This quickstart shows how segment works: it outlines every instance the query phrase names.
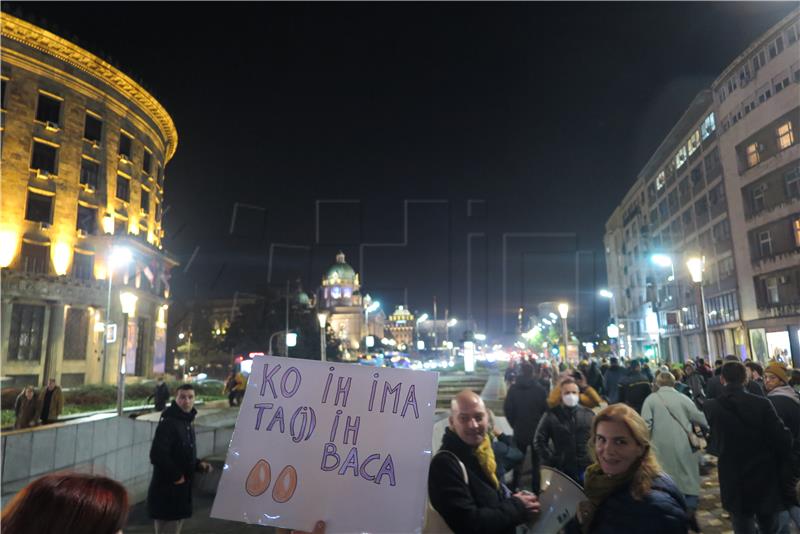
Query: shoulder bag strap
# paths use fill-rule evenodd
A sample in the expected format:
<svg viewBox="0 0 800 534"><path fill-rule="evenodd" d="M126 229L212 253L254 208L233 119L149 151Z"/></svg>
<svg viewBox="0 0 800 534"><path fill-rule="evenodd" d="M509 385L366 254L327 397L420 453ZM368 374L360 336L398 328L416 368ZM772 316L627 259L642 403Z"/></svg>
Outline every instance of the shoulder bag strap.
<svg viewBox="0 0 800 534"><path fill-rule="evenodd" d="M655 395L659 398L662 404L670 415L679 425L687 434L688 436L689 431L685 428L679 419L675 417L673 413L671 411L661 395L657 393Z"/></svg>
<svg viewBox="0 0 800 534"><path fill-rule="evenodd" d="M469 483L468 474L465 466L461 460L453 452L446 450L440 450L437 455L443 454L448 455L455 459L458 463L461 469L464 483L468 485Z"/></svg>

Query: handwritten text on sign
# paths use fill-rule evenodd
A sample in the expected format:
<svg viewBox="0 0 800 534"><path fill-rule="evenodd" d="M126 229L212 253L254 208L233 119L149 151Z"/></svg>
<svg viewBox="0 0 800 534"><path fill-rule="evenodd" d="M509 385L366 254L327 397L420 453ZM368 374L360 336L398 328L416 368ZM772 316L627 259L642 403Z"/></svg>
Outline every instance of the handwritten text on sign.
<svg viewBox="0 0 800 534"><path fill-rule="evenodd" d="M414 532L420 529L425 500L437 377L432 373L260 356L254 362L212 513L214 517L309 530L321 518L328 523L328 532Z"/></svg>

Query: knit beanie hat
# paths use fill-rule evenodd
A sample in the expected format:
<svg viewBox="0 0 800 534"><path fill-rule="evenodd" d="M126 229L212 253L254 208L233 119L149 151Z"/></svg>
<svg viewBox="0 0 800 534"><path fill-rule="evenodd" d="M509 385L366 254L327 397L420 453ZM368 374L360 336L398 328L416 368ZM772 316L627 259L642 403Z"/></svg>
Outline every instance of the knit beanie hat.
<svg viewBox="0 0 800 534"><path fill-rule="evenodd" d="M785 384L788 384L789 380L789 376L787 370L784 365L777 362L773 362L768 365L764 371L766 373L770 373L774 375Z"/></svg>

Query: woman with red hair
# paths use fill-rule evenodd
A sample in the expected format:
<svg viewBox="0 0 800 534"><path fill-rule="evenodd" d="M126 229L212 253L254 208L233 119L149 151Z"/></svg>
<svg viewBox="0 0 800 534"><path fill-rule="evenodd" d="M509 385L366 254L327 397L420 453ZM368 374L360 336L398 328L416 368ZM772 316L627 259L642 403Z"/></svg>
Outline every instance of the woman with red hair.
<svg viewBox="0 0 800 534"><path fill-rule="evenodd" d="M54 473L42 477L30 483L17 494L2 513L1 523L3 534L24 534L57 532L63 534L116 534L121 532L127 518L128 510L128 498L126 490L120 483L105 477L87 474L71 473Z"/></svg>

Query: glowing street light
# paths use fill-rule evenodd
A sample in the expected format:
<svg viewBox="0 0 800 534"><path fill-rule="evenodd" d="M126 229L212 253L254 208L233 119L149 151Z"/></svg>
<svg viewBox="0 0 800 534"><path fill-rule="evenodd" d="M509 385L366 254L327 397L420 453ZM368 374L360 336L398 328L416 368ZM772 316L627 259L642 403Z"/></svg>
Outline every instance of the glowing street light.
<svg viewBox="0 0 800 534"><path fill-rule="evenodd" d="M108 286L107 291L107 301L105 323L105 333L103 343L103 358L101 374L101 381L105 384L106 373L106 369L108 358L108 346L111 300L113 272L115 267L126 267L132 260L132 253L129 248L115 246L110 250L107 260L108 265L106 274ZM127 329L127 325L123 325L123 329Z"/></svg>
<svg viewBox="0 0 800 534"><path fill-rule="evenodd" d="M651 262L660 267L664 268L669 267L671 270L671 276L667 278L669 282L675 280L674 265L671 257L665 254L653 254L651 257Z"/></svg>
<svg viewBox="0 0 800 534"><path fill-rule="evenodd" d="M326 361L326 345L325 341L327 320L328 314L325 312L319 312L317 316L320 328L320 347L321 361Z"/></svg>
<svg viewBox="0 0 800 534"><path fill-rule="evenodd" d="M569 304L566 302L560 302L557 307L559 314L562 320L562 324L564 353L562 356L564 361L566 361L566 354L568 343L568 333L567 318L569 310Z"/></svg>
<svg viewBox="0 0 800 534"><path fill-rule="evenodd" d="M692 257L687 260L687 267L693 282L699 285L700 289L701 303L701 312L703 320L703 325L705 332L706 350L706 354L710 360L711 354L711 345L709 332L707 322L704 292L702 281L705 261L703 257Z"/></svg>
<svg viewBox="0 0 800 534"><path fill-rule="evenodd" d="M614 298L613 297L613 293L607 289L601 289L599 292L599 296L603 298L610 299Z"/></svg>

